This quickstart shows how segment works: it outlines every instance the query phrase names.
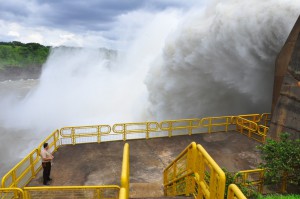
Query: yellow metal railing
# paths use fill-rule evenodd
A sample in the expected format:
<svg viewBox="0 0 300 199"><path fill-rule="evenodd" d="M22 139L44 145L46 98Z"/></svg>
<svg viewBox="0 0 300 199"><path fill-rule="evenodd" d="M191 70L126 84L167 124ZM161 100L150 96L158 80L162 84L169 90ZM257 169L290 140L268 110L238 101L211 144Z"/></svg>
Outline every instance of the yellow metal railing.
<svg viewBox="0 0 300 199"><path fill-rule="evenodd" d="M207 132L225 132L236 129L238 131L260 142L264 142L268 129L268 127L262 125L270 121L270 114L266 113L261 115L257 114L234 116L208 117L200 119L196 118L192 119L167 120L160 122L154 122L120 123L112 125L96 125L88 126L64 127L55 131L49 136L35 149L22 160L2 178L1 184L2 188L8 188L17 187L21 188L27 185L30 180L35 177L37 173L41 169L40 156L39 156L43 143L48 142L51 152L55 152L61 145L85 143L97 143L110 141L140 139L146 139L160 137L168 137L180 135L189 135ZM122 186L120 192L128 194L127 189Z"/></svg>
<svg viewBox="0 0 300 199"><path fill-rule="evenodd" d="M61 198L61 199L65 198L82 199L80 198L95 199L118 199L119 195L120 187L116 185L106 185L102 186L59 186L37 187L24 187L24 191L26 198L27 199L39 199L41 198L46 199Z"/></svg>
<svg viewBox="0 0 300 199"><path fill-rule="evenodd" d="M25 199L25 195L23 190L19 188L0 188L0 198L3 199L10 199L12 198Z"/></svg>
<svg viewBox="0 0 300 199"><path fill-rule="evenodd" d="M195 142L193 142L183 150L171 164L165 168L164 173L163 171L164 181L164 193L166 196L187 195L191 194L194 192L194 188L195 182L193 178L191 178L195 171L195 162L196 151L197 147ZM189 185L191 186L186 186Z"/></svg>
<svg viewBox="0 0 300 199"><path fill-rule="evenodd" d="M223 171L210 156L202 146L193 142L164 170L164 192L166 196L189 195L193 194L194 198L219 199L223 199L225 190L225 174Z"/></svg>
<svg viewBox="0 0 300 199"><path fill-rule="evenodd" d="M124 146L123 155L122 169L121 178L121 188L120 199L128 199L129 197L129 185L130 167L130 160L129 158L130 154L129 149L129 145L127 142Z"/></svg>
<svg viewBox="0 0 300 199"><path fill-rule="evenodd" d="M230 184L228 188L227 199L248 199L245 196L238 187L234 184Z"/></svg>
<svg viewBox="0 0 300 199"><path fill-rule="evenodd" d="M261 116L261 118L260 123L265 126L268 127L270 126L271 118L271 114L269 113L263 113Z"/></svg>
<svg viewBox="0 0 300 199"><path fill-rule="evenodd" d="M219 117L209 117L201 119L200 124L200 126L205 127L207 128L207 132L209 133L214 132L221 132L225 131L226 132L231 129L229 129L230 125L233 125L233 116L223 116Z"/></svg>
<svg viewBox="0 0 300 199"><path fill-rule="evenodd" d="M59 146L59 134L58 130L56 130L41 143L38 148L35 149L31 152L22 160L10 170L7 174L3 176L1 183L1 187L4 188L8 188L17 187L21 188L27 185L30 181L30 180L34 178L41 168L40 154L40 150L44 142L48 142L49 144L49 150L52 152L56 150Z"/></svg>
<svg viewBox="0 0 300 199"><path fill-rule="evenodd" d="M255 169L253 170L248 170L240 171L237 173L236 173L234 177L235 183L237 183L241 184L245 186L250 186L257 189L255 190L260 193L263 193L264 175L264 169Z"/></svg>
<svg viewBox="0 0 300 199"><path fill-rule="evenodd" d="M268 127L261 125L258 124L259 121L257 116L254 116L252 117L253 121L248 119L245 118L247 117L242 116L238 116L234 118L236 125L236 130L242 134L247 135L248 137L253 139L259 142L264 143L266 139L267 133L269 129ZM250 118L251 120L251 116L246 118Z"/></svg>

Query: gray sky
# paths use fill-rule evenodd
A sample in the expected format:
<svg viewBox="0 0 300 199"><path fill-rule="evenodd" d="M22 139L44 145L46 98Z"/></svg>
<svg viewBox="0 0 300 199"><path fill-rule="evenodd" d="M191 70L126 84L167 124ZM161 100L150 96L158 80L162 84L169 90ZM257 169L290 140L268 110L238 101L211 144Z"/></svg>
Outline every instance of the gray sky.
<svg viewBox="0 0 300 199"><path fill-rule="evenodd" d="M195 5L199 0L143 0L25 0L0 0L0 33L1 41L20 41L25 43L32 42L37 42L42 44L55 46L60 45L85 46L99 46L114 47L118 41L120 37L126 35L126 30L138 28L156 13L162 12L168 10L175 10L184 12Z"/></svg>

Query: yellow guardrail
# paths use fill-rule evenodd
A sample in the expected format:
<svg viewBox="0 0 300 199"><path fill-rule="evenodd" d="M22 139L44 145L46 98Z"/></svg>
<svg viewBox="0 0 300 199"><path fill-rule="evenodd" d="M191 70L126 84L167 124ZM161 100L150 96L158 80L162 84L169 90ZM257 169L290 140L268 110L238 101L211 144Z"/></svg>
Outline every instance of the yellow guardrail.
<svg viewBox="0 0 300 199"><path fill-rule="evenodd" d="M45 199L50 198L48 199L57 198L71 198L76 199L82 198L109 199L118 199L119 197L120 187L116 185L105 185L103 186L59 186L37 187L24 187L24 193L26 197L26 199L38 199L42 198Z"/></svg>
<svg viewBox="0 0 300 199"><path fill-rule="evenodd" d="M159 124L156 122L140 122L136 123L122 123L114 124L112 128L113 132L118 134L122 134L123 135L123 139L124 141L128 139L128 136L130 136L130 134L139 134L139 137L136 138L141 139L148 139L150 135L148 135L152 132L157 132L159 129Z"/></svg>
<svg viewBox="0 0 300 199"><path fill-rule="evenodd" d="M227 199L248 199L245 196L238 187L234 184L230 184L228 188Z"/></svg>
<svg viewBox="0 0 300 199"><path fill-rule="evenodd" d="M81 142L78 142L77 138L86 137L92 138L96 138L95 140L91 140L88 142L95 142L100 143L103 136L107 136L111 132L111 128L110 125L93 125L91 126L86 126L68 127L64 127L60 129L60 133L61 139L62 141L66 139L70 139L71 141L70 145L71 144L75 145L76 144Z"/></svg>
<svg viewBox="0 0 300 199"><path fill-rule="evenodd" d="M25 195L23 190L19 188L0 188L0 198L3 199L10 199L12 198L25 199Z"/></svg>
<svg viewBox="0 0 300 199"><path fill-rule="evenodd" d="M185 135L189 135L193 134L193 130L196 129L198 129L200 126L200 119L194 118L196 119L190 119L172 120L168 120L162 121L159 125L161 131L165 131L168 132L168 137L185 134ZM179 131L181 132L176 132Z"/></svg>
<svg viewBox="0 0 300 199"><path fill-rule="evenodd" d="M259 120L257 120L258 116L254 115L253 114L252 118L254 121L247 119L243 116L238 116L234 118L236 125L236 130L241 133L248 136L248 137L253 139L259 142L264 143L266 139L267 133L269 129L268 127L261 125L258 124ZM248 117L246 118L250 118L252 117Z"/></svg>
<svg viewBox="0 0 300 199"><path fill-rule="evenodd" d="M22 187L29 183L31 179L33 179L38 171L40 166L38 163L39 163L39 154L37 149L35 149L16 165L5 175L3 176L1 184L1 187L5 188Z"/></svg>
<svg viewBox="0 0 300 199"><path fill-rule="evenodd" d="M268 127L270 126L271 118L271 114L269 113L263 113L261 116L261 118L260 123L265 126Z"/></svg>
<svg viewBox="0 0 300 199"><path fill-rule="evenodd" d="M195 198L220 199L224 199L225 185L225 174L223 171L210 156L202 146L193 142L186 148L186 149L182 151L178 157L164 170L164 192L166 196L188 195L192 194Z"/></svg>
<svg viewBox="0 0 300 199"><path fill-rule="evenodd" d="M233 116L223 116L219 117L209 117L201 119L200 124L200 126L205 127L207 128L207 132L209 133L214 132L225 131L226 133L229 129L229 126L233 124Z"/></svg>
<svg viewBox="0 0 300 199"><path fill-rule="evenodd" d="M130 167L130 162L129 158L130 156L129 145L127 142L124 146L123 155L122 169L121 178L121 188L120 199L128 199L129 197L129 185Z"/></svg>
<svg viewBox="0 0 300 199"><path fill-rule="evenodd" d="M218 199L224 198L225 188L225 174L224 172L211 157L202 146L198 144L197 147L197 154L198 158L196 158L196 163L194 164L198 165L200 165L195 168L197 169L195 173L196 180L196 184L198 184L198 192L196 198ZM208 179L206 175L207 174L209 175Z"/></svg>
<svg viewBox="0 0 300 199"><path fill-rule="evenodd" d="M35 149L31 152L22 160L10 170L7 174L3 176L1 183L1 187L4 188L8 188L17 187L21 188L28 184L30 180L34 178L41 168L40 155L40 150L44 142L48 142L49 144L49 150L52 152L56 150L59 146L59 132L60 131L56 130L41 143L38 148Z"/></svg>
<svg viewBox="0 0 300 199"><path fill-rule="evenodd" d="M48 142L51 152L55 152L61 145L85 143L97 143L109 141L140 139L146 139L160 137L168 137L180 135L189 135L206 132L225 132L236 129L238 131L260 142L264 142L269 127L259 124L259 122L265 124L270 120L270 114L266 113L261 115L257 114L234 116L209 117L200 119L196 118L192 119L166 120L159 123L154 121L149 122L127 123L120 123L112 125L96 125L88 126L64 127L59 130L56 130L49 136L35 149L21 161L2 178L1 185L4 188L18 187L22 188L33 178L41 168L39 153L42 147L43 143ZM121 186L121 192L128 193Z"/></svg>
<svg viewBox="0 0 300 199"><path fill-rule="evenodd" d="M255 187L257 192L262 193L263 193L264 175L264 169L255 169L253 170L249 170L239 171L239 172L235 174L234 179L235 183L239 183L245 186L250 186L254 188Z"/></svg>
<svg viewBox="0 0 300 199"><path fill-rule="evenodd" d="M193 142L188 146L178 155L176 159L171 162L164 170L163 174L164 178L164 193L166 196L187 195L191 194L195 191L194 187L195 183L193 179L190 178L193 173L194 173L195 169L195 163L192 161L195 161L196 151L197 147L195 142ZM191 185L189 186L181 186L187 184Z"/></svg>

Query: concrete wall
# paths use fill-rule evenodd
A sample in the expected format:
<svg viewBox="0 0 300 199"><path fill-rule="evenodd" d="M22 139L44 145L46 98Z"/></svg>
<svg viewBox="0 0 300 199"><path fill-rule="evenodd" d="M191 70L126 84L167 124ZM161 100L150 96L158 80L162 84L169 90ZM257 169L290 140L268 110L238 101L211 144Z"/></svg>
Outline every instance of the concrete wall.
<svg viewBox="0 0 300 199"><path fill-rule="evenodd" d="M272 117L269 136L275 139L278 139L281 132L288 132L292 134L294 138L300 138L300 87L297 85L300 80L300 17L299 17L286 42L279 54L277 58L276 63L272 106Z"/></svg>

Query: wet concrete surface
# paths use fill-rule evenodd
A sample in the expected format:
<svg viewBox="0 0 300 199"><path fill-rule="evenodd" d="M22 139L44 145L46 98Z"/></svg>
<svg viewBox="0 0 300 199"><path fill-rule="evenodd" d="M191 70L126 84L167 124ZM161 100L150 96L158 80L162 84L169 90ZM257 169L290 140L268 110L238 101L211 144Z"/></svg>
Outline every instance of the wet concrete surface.
<svg viewBox="0 0 300 199"><path fill-rule="evenodd" d="M168 138L158 138L146 140L136 140L126 141L130 146L130 169L131 197L139 196L144 197L136 190L141 189L141 190L151 188L152 190L156 189L157 193L153 192L149 197L154 197L162 195L162 173L164 168L170 163L193 141L202 145L217 163L220 167L224 167L230 171L237 171L257 168L260 161L259 153L256 147L259 143L245 136L235 132L223 133L201 134L186 136L179 136ZM51 174L53 180L50 186L73 185L102 185L113 184L120 185L121 168L124 143L122 140L115 142L106 142L98 144L97 143L62 146L54 155L54 159ZM28 186L42 186L42 172L39 172L36 178L31 181Z"/></svg>

